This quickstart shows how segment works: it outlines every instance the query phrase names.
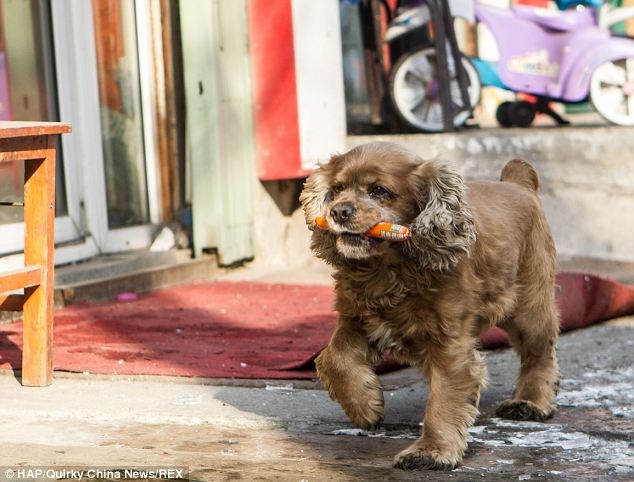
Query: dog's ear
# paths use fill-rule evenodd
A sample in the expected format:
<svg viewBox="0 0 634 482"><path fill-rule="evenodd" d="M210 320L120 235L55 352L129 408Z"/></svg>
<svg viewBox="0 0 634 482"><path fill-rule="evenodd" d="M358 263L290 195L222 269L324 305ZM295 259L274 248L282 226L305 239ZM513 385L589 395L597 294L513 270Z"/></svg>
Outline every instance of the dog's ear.
<svg viewBox="0 0 634 482"><path fill-rule="evenodd" d="M411 223L412 238L404 247L407 255L417 261L422 267L442 271L449 270L457 264L461 257L468 254L475 239L475 228L473 216L468 206L466 198L466 187L461 176L447 166L432 161L419 165L410 178L415 184L420 212Z"/></svg>
<svg viewBox="0 0 634 482"><path fill-rule="evenodd" d="M324 215L325 206L330 192L329 180L326 171L326 167L319 165L307 179L304 184L303 189L300 195L299 200L304 212L306 223L309 227L314 227L315 218Z"/></svg>

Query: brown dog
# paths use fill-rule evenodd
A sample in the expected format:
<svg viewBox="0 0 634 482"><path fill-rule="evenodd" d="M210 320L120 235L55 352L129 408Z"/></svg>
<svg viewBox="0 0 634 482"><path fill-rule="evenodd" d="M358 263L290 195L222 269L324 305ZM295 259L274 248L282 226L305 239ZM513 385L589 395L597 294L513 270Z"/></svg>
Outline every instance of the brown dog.
<svg viewBox="0 0 634 482"><path fill-rule="evenodd" d="M459 175L438 162L426 162L409 150L392 143L373 143L359 146L319 167L308 179L300 198L308 225L314 230L311 246L316 255L334 267L338 324L330 342L316 360L318 374L332 398L339 402L354 424L368 430L382 421L384 413L383 391L374 369L384 351L421 370L430 388L421 438L395 457L393 466L405 469L451 469L461 462L467 443L468 430L478 413L479 392L486 384L486 367L477 349L479 335L494 324L506 330L521 359L521 368L513 398L502 402L497 411L498 416L519 420L544 420L554 415L558 373L555 349L558 333L558 318L554 297L555 249L537 192L539 185L537 173L527 162L513 159L502 170L501 181L464 183ZM363 234L380 221L409 225L413 235L409 241L399 243L373 239ZM325 215L329 230L315 228L314 219Z"/></svg>

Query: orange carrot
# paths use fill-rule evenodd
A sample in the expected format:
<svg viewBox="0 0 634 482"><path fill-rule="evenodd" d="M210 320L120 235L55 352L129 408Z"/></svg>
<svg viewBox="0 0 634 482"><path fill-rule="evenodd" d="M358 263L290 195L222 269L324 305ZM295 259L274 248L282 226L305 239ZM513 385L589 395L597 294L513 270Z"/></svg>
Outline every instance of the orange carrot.
<svg viewBox="0 0 634 482"><path fill-rule="evenodd" d="M372 237L384 239L392 241L406 241L411 238L412 234L409 228L403 225L395 224L393 223L381 222L372 227L365 235Z"/></svg>
<svg viewBox="0 0 634 482"><path fill-rule="evenodd" d="M324 216L320 216L315 219L315 223L319 228L327 230L328 228L328 224L326 219Z"/></svg>
<svg viewBox="0 0 634 482"><path fill-rule="evenodd" d="M392 241L401 242L409 240L412 235L410 229L406 226L392 223L382 222L377 224L365 233L367 236ZM327 230L328 226L327 220L324 216L320 216L315 219L315 223L317 227Z"/></svg>

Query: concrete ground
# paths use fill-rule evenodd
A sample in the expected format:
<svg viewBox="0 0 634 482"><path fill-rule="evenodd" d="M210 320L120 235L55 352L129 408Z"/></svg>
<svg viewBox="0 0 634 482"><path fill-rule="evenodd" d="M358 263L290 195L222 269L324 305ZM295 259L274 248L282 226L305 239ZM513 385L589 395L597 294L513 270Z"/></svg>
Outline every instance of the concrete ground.
<svg viewBox="0 0 634 482"><path fill-rule="evenodd" d="M237 480L288 481L529 480L634 480L634 451L632 437L634 426L634 317L626 317L562 335L558 348L562 377L558 414L548 423L509 422L493 417L496 403L510 396L519 363L511 349L487 352L490 383L481 398L481 414L470 431L470 444L462 465L451 472L407 472L391 468L392 457L417 438L428 392L415 370L405 369L382 376L387 410L384 425L373 433L355 430L337 404L331 401L319 382L180 379L161 377L111 377L57 373L53 384L45 388L24 388L12 373L2 372L0 379L2 429L0 433L0 480L31 480L43 469L41 480L107 479L156 480L139 473L113 472L117 469L174 469L161 478L213 481ZM259 265L225 274L226 279L278 280L329 283L327 269L307 261L301 270L274 273Z"/></svg>

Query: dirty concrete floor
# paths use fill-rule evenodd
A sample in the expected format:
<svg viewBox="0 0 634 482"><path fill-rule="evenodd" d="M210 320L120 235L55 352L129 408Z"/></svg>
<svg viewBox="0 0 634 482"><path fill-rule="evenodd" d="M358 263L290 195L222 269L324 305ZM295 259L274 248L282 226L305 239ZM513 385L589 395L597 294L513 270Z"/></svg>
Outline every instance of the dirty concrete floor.
<svg viewBox="0 0 634 482"><path fill-rule="evenodd" d="M510 395L519 361L510 349L487 352L490 383L481 398L481 413L470 433L469 447L462 466L451 472L407 472L391 468L392 457L415 439L419 431L427 392L417 373L410 368L382 376L387 409L385 424L373 433L355 430L337 404L331 401L318 382L274 381L229 381L143 377L116 378L58 373L50 388L24 388L11 373L1 375L0 480L28 480L29 473L17 469L55 468L57 477L73 480L63 469L85 471L84 480L94 474L116 478L111 469L176 467L184 469L183 478L204 481L244 480L285 481L535 480L634 480L634 365L634 317L627 317L563 335L558 348L562 375L558 414L548 423L507 422L493 417L496 403Z"/></svg>
<svg viewBox="0 0 634 482"><path fill-rule="evenodd" d="M418 437L427 394L425 384L413 369L400 370L381 377L385 391L386 419L381 428L373 432L357 431L317 381L215 380L157 377L117 377L56 373L53 385L43 388L23 388L11 372L0 372L0 419L0 480L33 480L34 472L18 472L27 469L54 470L48 474L62 480L77 480L77 474L97 480L153 480L113 469L141 469L176 468L171 480L176 480L182 468L182 478L200 481L298 481L523 480L634 480L634 317L626 317L562 335L558 350L562 375L558 414L548 423L507 422L494 417L495 404L510 396L519 364L515 354L509 349L486 352L490 384L481 396L481 413L470 433L469 446L462 465L452 472L407 472L391 468L392 457ZM283 272L254 262L248 269L225 273L224 279L326 284L332 282L328 268L307 257Z"/></svg>

